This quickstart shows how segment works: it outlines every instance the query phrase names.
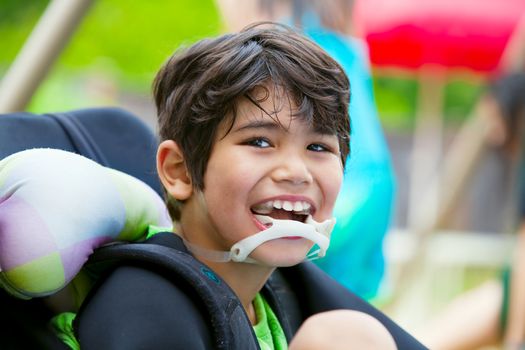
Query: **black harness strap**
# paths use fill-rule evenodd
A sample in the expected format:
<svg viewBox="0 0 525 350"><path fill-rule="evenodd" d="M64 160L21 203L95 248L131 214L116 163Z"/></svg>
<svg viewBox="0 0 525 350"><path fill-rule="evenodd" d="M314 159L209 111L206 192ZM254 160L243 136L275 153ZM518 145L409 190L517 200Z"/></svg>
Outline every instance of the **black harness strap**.
<svg viewBox="0 0 525 350"><path fill-rule="evenodd" d="M235 294L224 281L205 265L199 262L187 253L172 246L168 247L160 244L155 244L155 240L166 241L166 234L180 241L173 233L161 233L154 236L148 243L126 244L116 244L97 249L90 259L89 264L112 263L119 265L130 263L138 263L144 265L152 265L169 273L173 279L185 281L188 285L192 286L195 292L207 307L211 321L217 349L241 349L246 350L259 349L257 341L249 320Z"/></svg>

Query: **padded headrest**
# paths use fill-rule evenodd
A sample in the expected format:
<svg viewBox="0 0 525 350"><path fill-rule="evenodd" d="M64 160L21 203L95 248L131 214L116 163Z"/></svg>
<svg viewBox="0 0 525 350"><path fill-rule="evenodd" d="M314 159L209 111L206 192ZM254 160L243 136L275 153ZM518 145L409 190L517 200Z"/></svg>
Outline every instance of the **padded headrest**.
<svg viewBox="0 0 525 350"><path fill-rule="evenodd" d="M155 155L158 142L152 129L130 112L117 108L93 108L61 113L53 113L40 115L28 113L16 113L0 115L0 160L14 153L33 148L56 148L80 154L105 166L122 171L143 181L153 188L157 193L161 194L161 186L155 168Z"/></svg>
<svg viewBox="0 0 525 350"><path fill-rule="evenodd" d="M54 149L33 149L14 154L0 161L0 286L17 297L24 298L49 295L64 287L79 271L95 248L109 242L141 240L149 225L171 227L171 223L162 199L145 183L127 174L108 168L77 154Z"/></svg>

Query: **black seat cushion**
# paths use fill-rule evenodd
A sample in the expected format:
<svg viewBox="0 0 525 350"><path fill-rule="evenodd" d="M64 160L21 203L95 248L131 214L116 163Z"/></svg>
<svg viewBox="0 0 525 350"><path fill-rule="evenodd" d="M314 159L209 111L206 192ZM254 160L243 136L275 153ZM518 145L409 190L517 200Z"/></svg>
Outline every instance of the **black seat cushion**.
<svg viewBox="0 0 525 350"><path fill-rule="evenodd" d="M145 123L129 112L116 108L94 108L62 113L36 115L29 113L17 113L0 115L0 159L16 152L32 148L56 148L81 154L101 164L127 173L145 182L161 195L161 187L155 169L155 155L158 142L153 132Z"/></svg>

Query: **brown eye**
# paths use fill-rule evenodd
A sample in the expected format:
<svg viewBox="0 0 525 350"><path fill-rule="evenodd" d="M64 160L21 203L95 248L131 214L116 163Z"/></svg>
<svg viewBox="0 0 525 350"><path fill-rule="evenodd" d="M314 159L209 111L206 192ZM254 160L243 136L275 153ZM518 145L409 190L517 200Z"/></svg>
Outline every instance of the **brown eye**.
<svg viewBox="0 0 525 350"><path fill-rule="evenodd" d="M270 141L265 138L261 137L257 137L249 140L245 142L245 144L251 146L259 148L266 148L271 147L271 145Z"/></svg>
<svg viewBox="0 0 525 350"><path fill-rule="evenodd" d="M318 152L330 152L331 150L326 146L322 144L316 143L315 143L308 145L307 148L309 151Z"/></svg>

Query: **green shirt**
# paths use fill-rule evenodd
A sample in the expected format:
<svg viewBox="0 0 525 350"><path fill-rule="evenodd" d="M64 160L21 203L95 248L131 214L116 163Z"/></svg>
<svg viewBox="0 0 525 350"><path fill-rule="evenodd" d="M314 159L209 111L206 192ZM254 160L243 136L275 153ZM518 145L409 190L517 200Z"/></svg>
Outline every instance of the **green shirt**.
<svg viewBox="0 0 525 350"><path fill-rule="evenodd" d="M54 330L59 339L67 345L73 350L80 350L80 346L75 336L73 328L73 322L77 314L70 312L64 312L54 317L51 321Z"/></svg>
<svg viewBox="0 0 525 350"><path fill-rule="evenodd" d="M258 292L253 302L254 307L257 320L257 324L253 328L259 343L261 350L287 350L288 346L287 341L282 328L275 314L261 294Z"/></svg>

